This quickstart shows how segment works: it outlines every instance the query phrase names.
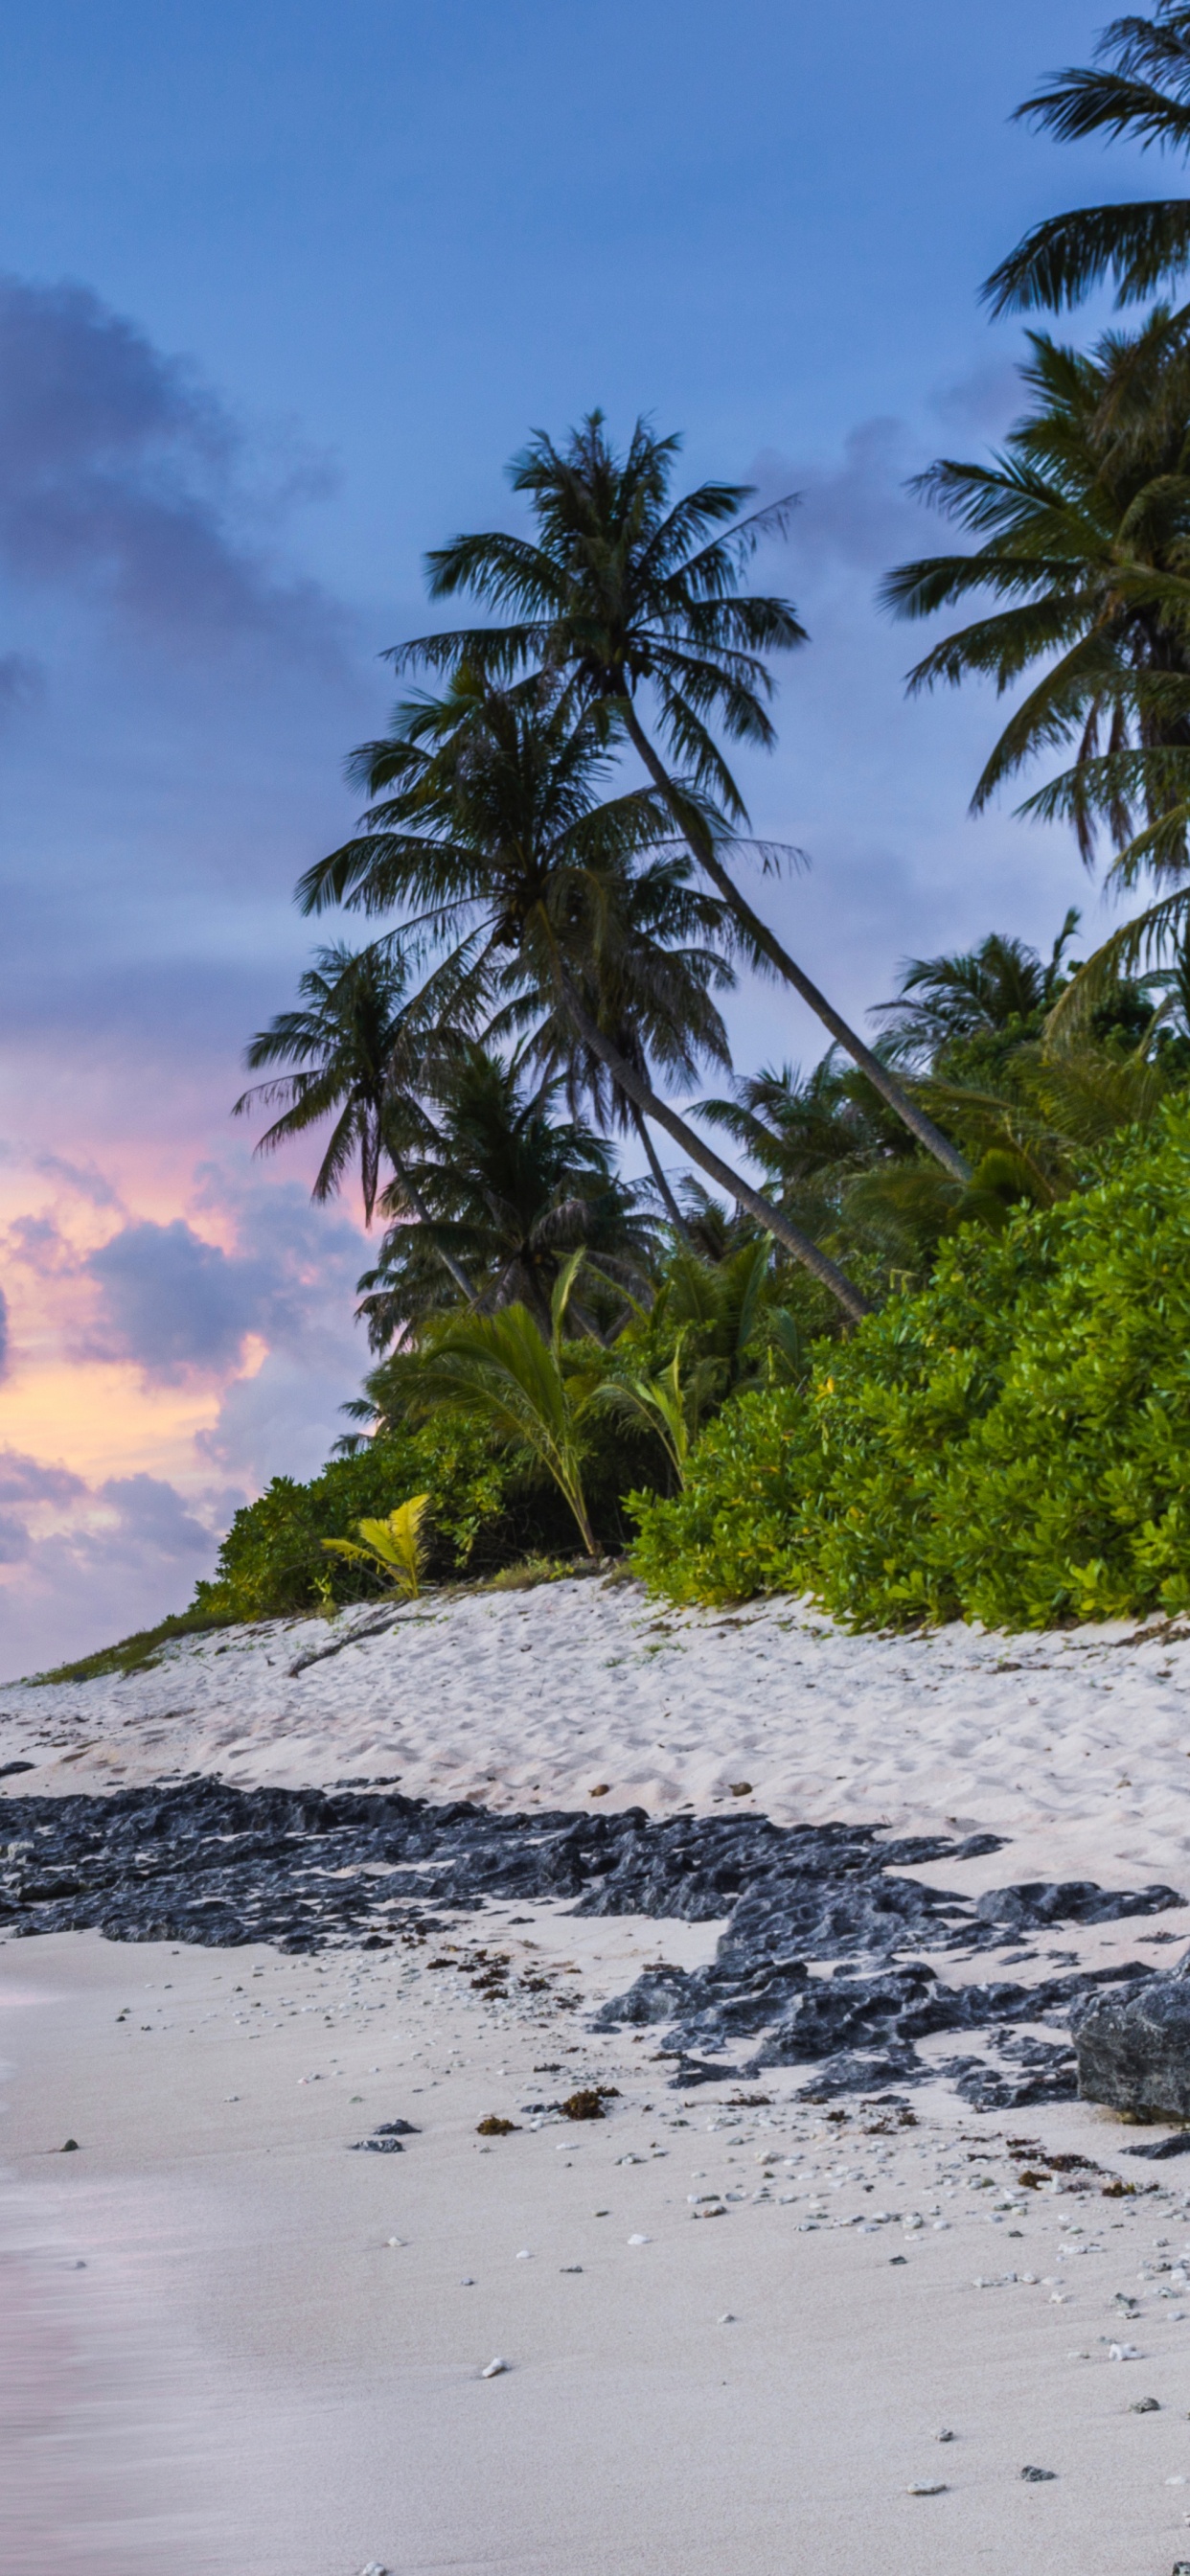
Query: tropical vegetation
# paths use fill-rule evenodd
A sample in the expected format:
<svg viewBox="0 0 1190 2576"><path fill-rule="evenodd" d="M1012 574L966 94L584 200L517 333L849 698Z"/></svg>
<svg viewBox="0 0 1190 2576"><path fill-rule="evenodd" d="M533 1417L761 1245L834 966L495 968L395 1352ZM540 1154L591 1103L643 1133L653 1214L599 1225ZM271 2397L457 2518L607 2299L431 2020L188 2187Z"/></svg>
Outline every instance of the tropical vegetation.
<svg viewBox="0 0 1190 2576"><path fill-rule="evenodd" d="M358 1291L371 1362L334 1459L305 1486L280 1478L235 1516L195 1620L285 1616L448 1581L514 1579L517 1565L629 1563L673 1600L723 1601L766 1589L806 1594L858 1625L968 1616L1012 1626L1190 1609L1190 308L1174 292L1190 262L1190 199L1064 213L1037 227L988 284L998 309L1061 309L1111 275L1122 305L1165 298L1083 346L1040 328L1028 334L1021 416L995 456L937 460L915 488L958 532L955 546L893 569L881 595L895 617L934 622L910 692L989 680L1008 705L972 788L975 811L1019 782L1030 818L1066 828L1113 898L1146 897L1090 954L1072 910L1043 949L993 923L967 949L906 960L864 1039L821 991L744 888L744 870L791 881L798 849L753 840L735 755L772 747L775 661L808 645L792 602L748 587L756 550L788 533L791 505L729 480L678 487L679 439L639 420L621 448L597 409L558 441L538 430L509 468L521 526L453 537L426 560L433 602L469 601L474 618L391 648L406 695L348 766L365 806L355 832L300 879L302 912L355 917L366 938L320 947L291 1008L252 1038L239 1114L267 1111L266 1153L317 1136L316 1199L358 1183L365 1224L382 1228ZM1178 152L1190 144L1190 6L1110 25L1091 68L1064 71L1020 113L1059 137L1103 132ZM756 973L809 1004L831 1041L818 1061L736 1066L728 1038L732 996Z"/></svg>

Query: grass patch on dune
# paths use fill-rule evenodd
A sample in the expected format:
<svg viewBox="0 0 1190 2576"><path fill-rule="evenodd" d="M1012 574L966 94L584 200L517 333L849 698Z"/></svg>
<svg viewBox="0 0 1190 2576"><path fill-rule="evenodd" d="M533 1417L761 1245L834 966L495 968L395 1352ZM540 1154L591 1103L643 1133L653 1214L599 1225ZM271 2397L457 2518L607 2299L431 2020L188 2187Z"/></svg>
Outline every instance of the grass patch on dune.
<svg viewBox="0 0 1190 2576"><path fill-rule="evenodd" d="M192 1610L167 1617L151 1629L134 1634L84 1658L27 1677L30 1687L76 1682L152 1669L161 1659L161 1650L175 1638L212 1631L230 1624L224 1617Z"/></svg>

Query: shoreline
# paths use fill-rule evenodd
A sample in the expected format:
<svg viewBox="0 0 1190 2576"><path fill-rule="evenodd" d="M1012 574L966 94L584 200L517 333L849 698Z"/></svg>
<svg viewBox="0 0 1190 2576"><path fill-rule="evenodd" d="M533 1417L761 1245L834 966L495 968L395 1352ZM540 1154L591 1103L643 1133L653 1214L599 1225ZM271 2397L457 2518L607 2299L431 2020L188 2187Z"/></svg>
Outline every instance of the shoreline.
<svg viewBox="0 0 1190 2576"><path fill-rule="evenodd" d="M0 2234L39 2407L16 2410L9 2563L28 2576L348 2576L368 2567L414 2576L787 2576L791 2564L836 2576L952 2576L956 2566L1011 2568L1014 2576L1166 2576L1190 2532L1190 2160L1149 2164L1131 2151L1159 2139L1076 2101L976 2110L942 2073L956 2035L921 2038L921 2080L813 2101L813 2067L791 2063L689 2083L659 2029L598 2020L651 1967L694 1978L712 1962L736 1897L705 1919L575 1910L540 1889L432 1904L433 1938L369 1948L339 1929L324 1949L115 1940L62 1930L0 1945L5 2104ZM0 1760L37 1759L0 1785L18 1839L22 1803L205 1775L248 1793L375 1778L447 1818L462 1795L524 1837L638 1806L665 1830L857 1823L942 1837L940 1857L895 1863L909 1889L956 1889L964 1902L1035 1876L1189 1888L1190 1649L1162 1639L849 1638L791 1604L662 1621L629 1587L586 1583L434 1609L292 1673L329 1636L320 1621L188 1642L129 1679L0 1691ZM993 1971L1044 1980L1051 1941L1084 1970L1178 1957L1190 1905L1137 1918L1054 1924L1015 1970L999 1927ZM987 1974L987 1945L912 1952L954 1985ZM557 2107L579 2088L604 2088L601 2119L572 2121ZM365 2143L396 2119L413 2126L381 2153ZM962 1837L1006 1840L961 1858ZM0 2376L18 2389L10 2332Z"/></svg>

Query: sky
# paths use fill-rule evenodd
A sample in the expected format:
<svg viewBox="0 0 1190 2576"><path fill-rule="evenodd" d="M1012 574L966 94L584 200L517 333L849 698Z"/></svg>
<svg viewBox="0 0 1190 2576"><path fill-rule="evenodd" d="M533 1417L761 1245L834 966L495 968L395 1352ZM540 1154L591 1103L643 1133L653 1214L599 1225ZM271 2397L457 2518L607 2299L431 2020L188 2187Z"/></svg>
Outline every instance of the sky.
<svg viewBox="0 0 1190 2576"><path fill-rule="evenodd" d="M1008 928L1048 945L1072 901L1098 926L1099 898L1062 833L965 808L998 714L981 691L907 702L902 677L925 639L882 618L874 592L889 565L936 542L906 480L938 454L982 455L1017 409L1021 326L987 321L977 285L1029 223L1062 206L1159 189L1160 168L1119 149L1058 147L1007 121L1042 73L1085 58L1104 11L1068 0L916 0L911 12L869 0L734 0L500 0L234 0L44 1L0 17L0 849L4 902L0 1028L0 1675L48 1667L183 1607L235 1508L277 1474L307 1476L326 1458L367 1359L352 1302L366 1247L354 1199L312 1207L308 1157L255 1158L251 1129L231 1117L246 1038L289 1002L313 941L290 901L294 881L354 820L343 759L381 725L391 695L381 651L434 623L420 580L424 550L465 527L521 524L502 467L534 426L558 435L596 403L622 438L638 414L685 435L683 469L800 493L786 543L765 548L755 578L793 597L812 640L780 670L778 751L740 764L757 832L807 851L809 873L752 889L807 967L855 1019L891 991L899 962ZM729 1008L738 1066L817 1058L818 1026L777 987L752 985Z"/></svg>

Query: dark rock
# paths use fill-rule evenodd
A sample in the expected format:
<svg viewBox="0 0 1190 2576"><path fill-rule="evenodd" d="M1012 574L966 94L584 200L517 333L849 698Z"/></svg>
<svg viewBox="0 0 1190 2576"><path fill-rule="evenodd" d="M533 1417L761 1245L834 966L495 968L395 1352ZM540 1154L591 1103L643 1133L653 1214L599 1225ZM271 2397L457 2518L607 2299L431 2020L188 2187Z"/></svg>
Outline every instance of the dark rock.
<svg viewBox="0 0 1190 2576"><path fill-rule="evenodd" d="M777 1826L760 1815L650 1818L644 1812L503 1814L461 1801L434 1808L381 1784L350 1791L241 1790L198 1776L169 1786L60 1798L14 1795L5 1804L20 1838L0 1872L0 1937L96 1928L111 1938L230 1946L267 1941L290 1954L338 1945L419 1944L461 1910L563 1896L580 1916L636 1915L725 1924L711 1965L693 1972L658 1966L597 2014L596 2027L664 2030L678 2086L737 2080L773 2066L814 2066L817 2094L887 2089L925 2076L915 2043L932 2033L998 2029L998 2066L957 2059L958 2077L985 2108L1063 2098L1071 2079L1067 2052L1012 2033L1019 2021L1060 2023L1099 1983L1153 1977L1141 1964L1052 1976L1031 1987L1000 1974L952 1987L921 1954L1002 1953L1035 1923L1102 1921L1161 1910L1178 1900L1170 1888L1106 1891L1085 1882L1026 1883L970 1899L905 1875L910 1868L983 1856L1001 1847L996 1835L885 1837L873 1825Z"/></svg>
<svg viewBox="0 0 1190 2576"><path fill-rule="evenodd" d="M38 1767L34 1762L22 1759L14 1759L0 1766L0 1780L32 1771Z"/></svg>
<svg viewBox="0 0 1190 2576"><path fill-rule="evenodd" d="M1071 2028L1077 2053L1080 2096L1138 2116L1190 2119L1190 1981L1181 1968L1168 1976L1152 1976L1126 1994L1108 1993L1085 1997L1072 2011Z"/></svg>
<svg viewBox="0 0 1190 2576"><path fill-rule="evenodd" d="M1056 2479L1057 2473L1032 2465L1027 2465L1022 2468L1020 2474L1023 2481L1032 2483L1051 2482Z"/></svg>
<svg viewBox="0 0 1190 2576"><path fill-rule="evenodd" d="M1046 1929L1062 1921L1092 1924L1159 1912L1179 1905L1185 1900L1173 1889L1160 1883L1138 1891L1106 1891L1091 1882L1039 1883L1034 1882L989 1891L977 1900L975 1910L980 1921L1004 1925L1016 1933Z"/></svg>
<svg viewBox="0 0 1190 2576"><path fill-rule="evenodd" d="M1163 2160L1190 2152L1190 2131L1152 2143L1122 2150L1130 2156L1153 2160Z"/></svg>
<svg viewBox="0 0 1190 2576"><path fill-rule="evenodd" d="M1007 2036L1001 2032L998 2042L1001 2063L998 2067L977 2059L949 2061L946 2070L961 2097L978 2110L1014 2109L1077 2098L1077 2070L1074 2052L1068 2045L1043 2042L1027 2035Z"/></svg>

